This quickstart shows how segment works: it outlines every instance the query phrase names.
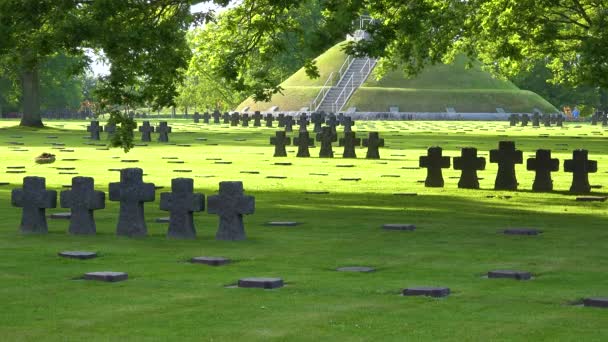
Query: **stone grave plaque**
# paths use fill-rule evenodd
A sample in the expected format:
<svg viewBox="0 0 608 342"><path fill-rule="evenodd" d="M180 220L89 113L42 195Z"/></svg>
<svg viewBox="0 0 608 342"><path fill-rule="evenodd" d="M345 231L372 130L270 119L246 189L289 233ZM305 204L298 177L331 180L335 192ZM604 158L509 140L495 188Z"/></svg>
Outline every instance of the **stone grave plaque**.
<svg viewBox="0 0 608 342"><path fill-rule="evenodd" d="M532 276L530 272L521 271L513 270L496 270L492 271L489 271L487 274L488 278L505 278L519 280L527 280L531 279Z"/></svg>
<svg viewBox="0 0 608 342"><path fill-rule="evenodd" d="M447 297L450 293L450 289L446 287L414 287L410 288L403 289L403 296L428 296L437 298L442 297Z"/></svg>
<svg viewBox="0 0 608 342"><path fill-rule="evenodd" d="M243 278L238 280L238 287L247 288L255 288L272 289L279 288L284 286L284 281L280 278Z"/></svg>
<svg viewBox="0 0 608 342"><path fill-rule="evenodd" d="M97 257L97 253L96 252L84 251L63 251L58 253L59 256L67 258L81 259L82 260L95 258Z"/></svg>
<svg viewBox="0 0 608 342"><path fill-rule="evenodd" d="M123 272L101 271L103 272L91 272L84 275L84 280L93 280L107 282L116 282L123 281L128 279L128 274Z"/></svg>
<svg viewBox="0 0 608 342"><path fill-rule="evenodd" d="M200 256L202 257L195 257L190 260L191 263L206 264L204 265L215 266L220 266L228 264L232 261L231 260L227 258L223 257L205 256Z"/></svg>

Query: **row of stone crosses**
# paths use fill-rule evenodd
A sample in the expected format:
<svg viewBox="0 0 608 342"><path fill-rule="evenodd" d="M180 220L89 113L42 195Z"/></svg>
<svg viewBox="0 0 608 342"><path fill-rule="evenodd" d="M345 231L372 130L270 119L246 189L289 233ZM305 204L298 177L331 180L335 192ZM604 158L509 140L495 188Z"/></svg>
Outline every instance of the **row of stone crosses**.
<svg viewBox="0 0 608 342"><path fill-rule="evenodd" d="M556 114L552 115L547 113L541 115L541 113L535 112L531 118L529 114L511 114L508 118L510 126L515 126L520 122L522 127L528 126L531 120L532 122L532 127L540 127L541 122L546 127L551 127L553 123L558 127L563 127L563 122L565 121L565 117L561 114Z"/></svg>
<svg viewBox="0 0 608 342"><path fill-rule="evenodd" d="M318 133L322 132L322 125L325 124L335 132L337 126L344 126L344 132L351 132L355 123L350 117L345 116L341 113L337 115L332 113L327 115L323 112L318 113L312 113L309 118L306 113L300 114L296 123L293 117L282 113L278 115L276 119L279 128L284 128L284 132L292 132L294 124L299 124L299 132L308 132L307 126L311 123L314 124L313 132ZM253 127L262 127L261 120L265 120L265 126L271 128L275 119L274 115L269 113L264 117L260 112L256 111L251 117L247 114L231 113L224 113L223 118L223 123L235 126L249 127L249 122L253 119ZM138 127L141 134L141 141L146 142L151 142L151 133L157 132L159 135L158 142L169 142L169 134L173 131L166 121L161 121L157 127L151 126L149 121L143 121L142 126ZM100 125L99 121L91 121L87 129L90 134L90 140L100 140L100 133L104 131L104 127ZM105 126L105 130L110 136L116 132L116 126L109 124ZM219 111L213 112L214 123L219 125L221 116ZM212 116L206 112L203 117L207 124ZM200 114L194 113L194 122L198 123L200 119Z"/></svg>
<svg viewBox="0 0 608 342"><path fill-rule="evenodd" d="M367 139L363 139L357 138L355 132L350 131L344 133L344 137L339 139L339 146L344 147L343 158L357 158L355 148L361 145L368 148L366 155L367 159L380 159L379 147L384 147L384 139L379 138L379 132L370 132ZM334 155L332 143L338 141L338 136L336 131L330 126L324 126L320 132L316 134L316 140L322 144L319 153L319 158L333 158ZM310 157L309 147L314 147L314 139L310 137L308 131L300 131L298 137L293 138L293 145L298 147L297 157ZM274 137L270 137L270 144L275 146L274 157L287 157L286 146L291 145L291 138L286 136L286 131L277 131Z"/></svg>
<svg viewBox="0 0 608 342"><path fill-rule="evenodd" d="M109 184L109 201L120 201L120 210L116 230L117 236L142 237L147 235L147 230L144 211L144 203L155 201L155 184L142 182L143 170L139 168L121 169L119 182ZM207 210L209 214L217 214L219 218L219 225L216 235L216 240L242 240L246 238L243 222L243 214L253 214L255 209L255 197L244 195L243 182L219 182L219 195L209 196L207 200ZM172 182L172 191L160 194L160 209L170 212L167 236L173 238L192 239L197 237L192 213L205 210L205 198L203 194L193 192L193 178L174 178ZM105 192L94 190L94 179L90 177L73 177L71 189L60 192L60 207L70 209L69 233L89 235L96 234L94 211L105 208ZM20 229L22 233L35 233L44 234L48 232L45 209L57 207L57 192L53 190L46 190L45 177L24 177L22 188L12 190L12 205L23 208Z"/></svg>
<svg viewBox="0 0 608 342"><path fill-rule="evenodd" d="M516 150L514 141L500 141L498 149L490 150L490 162L499 164L494 186L494 190L517 190L518 184L514 165L523 163L523 156L522 151ZM564 171L572 173L573 177L570 189L570 193L589 193L591 189L588 178L588 174L597 172L597 161L588 160L588 150L574 150L572 160L564 160ZM540 192L548 192L553 190L553 184L551 173L559 170L559 159L551 158L551 150L540 149L536 151L536 157L527 159L527 170L536 172L532 190ZM461 157L454 157L453 166L455 170L461 170L461 175L458 184L458 188L479 189L477 170L485 170L486 162L485 158L477 156L477 148L461 148ZM425 187L444 187L444 182L441 169L450 167L450 157L443 156L441 147L430 147L427 152L427 156L421 156L419 160L419 166L427 169L427 176L425 182Z"/></svg>

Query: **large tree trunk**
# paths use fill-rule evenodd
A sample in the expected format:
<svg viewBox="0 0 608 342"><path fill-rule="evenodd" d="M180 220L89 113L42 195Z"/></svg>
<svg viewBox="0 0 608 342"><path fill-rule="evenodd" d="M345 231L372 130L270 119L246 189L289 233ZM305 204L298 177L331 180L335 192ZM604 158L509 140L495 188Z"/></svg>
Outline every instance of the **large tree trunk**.
<svg viewBox="0 0 608 342"><path fill-rule="evenodd" d="M43 127L40 111L39 76L37 67L30 70L23 71L21 78L22 86L22 93L23 115L20 124L21 126L34 127Z"/></svg>

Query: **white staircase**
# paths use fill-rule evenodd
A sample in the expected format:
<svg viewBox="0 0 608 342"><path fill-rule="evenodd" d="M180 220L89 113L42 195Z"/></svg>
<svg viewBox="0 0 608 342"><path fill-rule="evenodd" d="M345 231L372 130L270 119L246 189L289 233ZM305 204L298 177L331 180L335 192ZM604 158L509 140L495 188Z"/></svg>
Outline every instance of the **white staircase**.
<svg viewBox="0 0 608 342"><path fill-rule="evenodd" d="M348 56L346 60L338 72L331 74L315 100L311 104L310 111L323 111L327 113L336 113L341 111L350 98L354 91L361 86L369 76L376 64L376 60L369 58L355 58Z"/></svg>

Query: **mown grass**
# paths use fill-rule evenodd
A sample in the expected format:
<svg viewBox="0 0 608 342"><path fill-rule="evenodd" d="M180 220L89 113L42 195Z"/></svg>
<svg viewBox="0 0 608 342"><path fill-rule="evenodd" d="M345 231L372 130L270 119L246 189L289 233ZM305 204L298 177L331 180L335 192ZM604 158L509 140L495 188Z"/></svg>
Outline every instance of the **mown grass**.
<svg viewBox="0 0 608 342"><path fill-rule="evenodd" d="M58 175L57 167L75 166L80 175L95 177L97 189L107 191L108 183L118 181L118 173L106 169L137 166L144 169L146 181L168 188L173 177L194 177L196 190L208 196L217 192L219 180L243 180L247 194L256 196L256 213L245 218L248 240L239 242L214 241L218 217L204 213L196 213L197 241L166 240L166 224L153 223L155 218L168 215L158 209L159 201L145 204L149 236L140 240L115 237L117 203L107 201L107 208L96 212L98 235L87 237L67 235L67 220L49 220L49 235L25 236L18 232L20 211L10 206L10 190L20 186L23 175L4 174L0 179L12 184L0 187L0 299L0 334L3 340L200 340L229 341L246 340L307 341L428 340L479 341L493 340L600 341L608 337L605 328L608 311L570 305L586 296L608 296L606 203L581 203L566 192L572 175L561 171L554 173L555 193L531 193L532 173L517 165L520 192L492 191L496 164L480 172L482 190L457 190L458 171L445 169L446 188L429 190L417 181L425 178L425 170L411 169L429 145L443 146L446 155L457 156L461 147L476 146L484 156L501 140L512 139L527 159L538 148L551 148L562 164L574 148L588 148L591 159L598 160L598 173L590 176L596 194L605 195L608 184L604 176L608 164L603 128L571 123L565 128L511 128L503 122L358 122L355 128L361 138L368 131L378 131L387 141L380 160L342 160L339 147L334 159L307 158L272 158L273 148L267 142L277 128L235 128L175 121L171 142L193 145L188 148L152 142L125 155L119 150L104 151L85 144L84 122L49 122L46 130L17 129L15 121L2 121L0 127L2 166L26 166L27 174L47 177L47 187L59 190L73 175ZM279 276L288 286L272 291L224 287L248 276ZM445 299L399 297L400 289L415 285L448 286L454 293ZM131 279L113 284L73 280L86 272L103 270L126 271ZM526 282L487 279L482 276L489 270L509 268L531 271L536 278ZM216 268L190 264L187 259L204 254L232 257L234 264ZM546 233L537 237L510 237L497 233L500 229L513 226L537 227ZM98 250L100 258L85 261L67 260L55 256L59 250ZM378 270L369 274L346 274L333 271L337 266L370 265ZM382 223L414 223L419 228L414 232L393 232L380 229ZM32 158L44 151L58 153L56 164L35 166ZM294 228L271 228L264 224L272 220L294 220L303 224ZM50 142L64 142L74 153L51 149ZM176 156L186 164L166 164L165 156ZM26 152L15 152L11 141L23 142ZM307 190L329 190L329 195L304 195ZM361 177L360 182L340 182L341 177ZM395 192L416 192L419 196L394 196ZM218 165L211 158L234 162L230 165ZM120 159L139 159L139 164L121 163ZM290 161L292 166L274 166L275 161ZM192 169L193 173L173 173L173 169ZM264 178L270 175L289 177L282 180ZM364 148L356 150L360 158L365 156ZM75 162L61 161L65 158L78 158ZM313 176L309 173L325 173L329 176ZM335 167L352 163L352 168ZM260 171L258 175L239 171ZM46 213L66 211L58 208Z"/></svg>

